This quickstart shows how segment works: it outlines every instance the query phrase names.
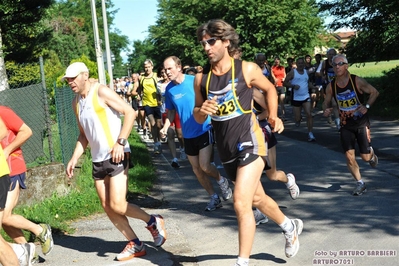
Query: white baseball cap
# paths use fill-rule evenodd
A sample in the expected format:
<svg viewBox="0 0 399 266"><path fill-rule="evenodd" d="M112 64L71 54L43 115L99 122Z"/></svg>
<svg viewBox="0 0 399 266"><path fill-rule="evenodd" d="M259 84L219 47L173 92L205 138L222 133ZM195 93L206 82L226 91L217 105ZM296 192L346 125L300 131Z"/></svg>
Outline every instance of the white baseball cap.
<svg viewBox="0 0 399 266"><path fill-rule="evenodd" d="M63 81L67 78L73 78L79 75L80 73L85 72L89 72L89 71L86 65L82 62L74 62L67 67L66 72L62 79Z"/></svg>

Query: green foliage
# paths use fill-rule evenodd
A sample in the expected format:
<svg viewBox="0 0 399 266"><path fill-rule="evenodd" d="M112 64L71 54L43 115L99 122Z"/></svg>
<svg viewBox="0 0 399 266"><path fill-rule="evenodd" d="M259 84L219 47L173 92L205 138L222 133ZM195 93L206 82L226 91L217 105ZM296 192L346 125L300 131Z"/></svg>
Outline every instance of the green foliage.
<svg viewBox="0 0 399 266"><path fill-rule="evenodd" d="M46 10L55 0L32 0L26 1L4 0L0 4L0 29L2 40L2 46L0 50L3 49L5 55L5 59L10 61L23 62L30 61L38 55L50 33L49 29L39 23L46 13Z"/></svg>
<svg viewBox="0 0 399 266"><path fill-rule="evenodd" d="M67 65L71 60L80 56L83 54L88 54L92 53L93 46L91 40L87 34L83 32L79 19L54 16L44 22L53 28L52 37L47 44L47 49L54 51L54 53L58 55L63 65Z"/></svg>
<svg viewBox="0 0 399 266"><path fill-rule="evenodd" d="M91 7L90 1L84 0L68 0L64 1L59 1L48 10L49 15L43 23L52 29L52 37L46 46L48 50L53 50L59 55L61 63L66 67L72 60L84 55L88 56L92 60L96 60L94 40L94 36ZM113 64L122 64L122 59L120 55L121 51L127 51L129 43L128 37L122 34L118 29L109 32L110 48L115 56L116 62ZM104 30L101 0L96 0L95 4L99 35L100 39L104 41ZM111 29L117 10L113 10L114 5L111 0L105 1L107 12L107 18L108 28ZM105 45L103 45L101 50L105 51Z"/></svg>
<svg viewBox="0 0 399 266"><path fill-rule="evenodd" d="M29 64L21 65L16 63L12 61L7 61L5 65L6 65L6 67L7 73L9 77L8 81L10 89L15 88L17 88L34 84L36 84L41 82L40 72L40 68L39 63L33 64Z"/></svg>
<svg viewBox="0 0 399 266"><path fill-rule="evenodd" d="M320 10L334 16L335 20L329 25L333 29L338 29L344 27L350 28L358 31L358 37L353 39L348 43L346 52L352 63L353 62L383 61L386 60L399 59L399 51L397 48L399 45L399 25L398 21L399 13L399 6L396 1L385 0L373 1L365 0L353 1L331 0L322 0L320 3Z"/></svg>
<svg viewBox="0 0 399 266"><path fill-rule="evenodd" d="M162 61L158 60L158 61L153 58L153 56L155 53L155 46L147 39L143 41L136 40L133 44L134 49L133 53L129 55L128 60L129 64L130 64L133 71L134 72L141 73L139 72L144 71L143 66L144 62L147 58L152 59L156 67L157 66L163 63Z"/></svg>
<svg viewBox="0 0 399 266"><path fill-rule="evenodd" d="M318 10L314 1L288 0L257 1L253 0L222 0L194 1L160 0L158 6L158 18L155 25L149 27L149 38L144 42L134 42L134 53L129 57L129 62L136 67L142 67L142 58L149 57L158 65L162 63L165 57L172 55L178 56L184 64L197 65L205 65L207 59L196 37L196 31L197 27L211 19L222 18L235 27L240 37L243 54L243 58L252 61L254 55L258 52L264 52L268 55L292 56L310 53L316 45L320 45L324 41L317 36L323 32L321 18L317 17Z"/></svg>
<svg viewBox="0 0 399 266"><path fill-rule="evenodd" d="M384 117L388 117L392 118L399 119L399 108L398 104L399 100L399 96L397 87L396 83L391 81L399 80L399 64L396 67L388 71L383 71L384 75L376 82L375 87L379 90L380 94L373 108L373 114Z"/></svg>
<svg viewBox="0 0 399 266"><path fill-rule="evenodd" d="M54 107L54 83L60 75L64 75L65 69L62 65L57 54L57 53L52 50L50 50L46 56L44 58L44 67L46 86L48 94L50 101L50 105ZM51 114L56 114L52 112L51 112Z"/></svg>

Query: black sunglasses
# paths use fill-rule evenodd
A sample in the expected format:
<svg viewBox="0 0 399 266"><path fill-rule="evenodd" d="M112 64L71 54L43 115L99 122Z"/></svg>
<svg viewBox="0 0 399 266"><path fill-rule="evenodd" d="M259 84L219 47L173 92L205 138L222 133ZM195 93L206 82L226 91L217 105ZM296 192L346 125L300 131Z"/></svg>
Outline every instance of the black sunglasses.
<svg viewBox="0 0 399 266"><path fill-rule="evenodd" d="M211 46L213 46L216 42L216 41L220 39L221 38L213 37L211 38L206 40L200 41L201 45L205 47L207 43L208 44Z"/></svg>
<svg viewBox="0 0 399 266"><path fill-rule="evenodd" d="M341 62L336 63L334 62L332 63L333 67L346 65L347 63L341 61Z"/></svg>

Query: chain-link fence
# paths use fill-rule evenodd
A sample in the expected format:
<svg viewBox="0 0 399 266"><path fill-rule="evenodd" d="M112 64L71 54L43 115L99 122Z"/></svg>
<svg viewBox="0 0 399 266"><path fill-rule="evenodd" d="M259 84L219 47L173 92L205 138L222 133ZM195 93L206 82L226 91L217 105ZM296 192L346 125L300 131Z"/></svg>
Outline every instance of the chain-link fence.
<svg viewBox="0 0 399 266"><path fill-rule="evenodd" d="M74 95L73 91L68 87L61 88L56 88L55 91L56 108L58 125L61 142L62 158L64 165L66 165L68 161L72 156L76 143L79 132L78 131L78 127L76 119L74 112L72 108L72 102Z"/></svg>
<svg viewBox="0 0 399 266"><path fill-rule="evenodd" d="M36 64L20 64L6 65L7 78L10 89L0 91L0 105L7 106L11 108L32 130L33 134L23 146L24 158L27 163L31 163L35 162L40 164L45 162L54 161L50 115L48 111L48 103L47 94L44 82L44 74L42 60ZM21 81L18 85L18 76L21 72L16 70L21 69L35 69L35 71L30 71L20 78Z"/></svg>

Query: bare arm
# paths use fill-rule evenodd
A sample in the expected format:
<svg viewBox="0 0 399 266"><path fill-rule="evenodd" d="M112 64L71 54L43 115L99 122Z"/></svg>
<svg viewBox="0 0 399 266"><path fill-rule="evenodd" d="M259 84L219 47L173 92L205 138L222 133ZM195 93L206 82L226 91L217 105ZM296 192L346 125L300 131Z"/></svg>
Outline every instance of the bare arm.
<svg viewBox="0 0 399 266"><path fill-rule="evenodd" d="M5 125L3 120L2 120L0 116L0 141L7 136L7 129Z"/></svg>
<svg viewBox="0 0 399 266"><path fill-rule="evenodd" d="M167 114L167 118L165 120L163 128L160 131L161 133L165 135L167 134L167 131L170 126L171 123L173 123L175 117L176 111L175 109L171 110L168 109L167 112L168 112Z"/></svg>
<svg viewBox="0 0 399 266"><path fill-rule="evenodd" d="M370 106L375 102L379 95L379 93L375 87L374 87L370 84L364 79L360 77L356 76L356 82L358 89L364 93L369 94L369 98L367 102Z"/></svg>
<svg viewBox="0 0 399 266"><path fill-rule="evenodd" d="M124 118L121 130L119 134L118 138L128 139L132 129L136 115L132 107L129 105L114 92L107 89L107 87L100 85L99 90L98 88L99 101L113 109L123 115L124 115ZM124 158L124 147L117 142L113 146L110 151L113 161L113 162L117 163L121 162Z"/></svg>
<svg viewBox="0 0 399 266"><path fill-rule="evenodd" d="M73 171L78 161L78 160L85 150L88 144L88 142L82 127L81 126L79 122L76 106L77 106L77 99L76 96L72 102L72 108L74 111L80 133L79 134L75 148L72 156L66 167L66 173L69 178L73 177Z"/></svg>
<svg viewBox="0 0 399 266"><path fill-rule="evenodd" d="M325 75L325 63L326 61L325 60L321 62L321 66L320 73L323 81L327 80L327 77Z"/></svg>
<svg viewBox="0 0 399 266"><path fill-rule="evenodd" d="M104 86L100 85L98 92L99 97L106 105L115 110L121 114L124 115L124 119L121 131L119 135L119 138L127 139L129 136L134 123L135 118L136 115L133 109L113 91L109 90Z"/></svg>
<svg viewBox="0 0 399 266"><path fill-rule="evenodd" d="M283 83L283 86L290 88L297 89L295 90L299 89L299 86L297 85L293 85L291 82L294 77L294 72L292 69L286 76L286 77Z"/></svg>
<svg viewBox="0 0 399 266"><path fill-rule="evenodd" d="M323 106L324 113L322 114L326 117L327 117L331 114L332 110L331 104L332 96L332 90L331 83L329 83L326 89L326 93L324 101L322 106Z"/></svg>
<svg viewBox="0 0 399 266"><path fill-rule="evenodd" d="M196 121L201 124L205 122L207 118L208 115L211 115L216 113L218 109L217 104L215 99L207 100L209 99L203 99L203 97L201 93L201 88L200 86L202 77L202 73L198 73L195 77L194 83L195 97L195 105L193 114Z"/></svg>
<svg viewBox="0 0 399 266"><path fill-rule="evenodd" d="M270 72L272 77L274 81L274 84L272 85L276 85L277 84L277 80L273 72L272 68L269 68L272 70Z"/></svg>
<svg viewBox="0 0 399 266"><path fill-rule="evenodd" d="M15 151L15 150L19 148L32 136L32 132L31 128L24 123L23 123L16 134L16 135L13 141L8 144L3 150L6 158Z"/></svg>
<svg viewBox="0 0 399 266"><path fill-rule="evenodd" d="M254 63L243 61L243 74L247 84L249 88L255 87L263 91L266 99L267 111L269 116L268 120L274 129L274 131L280 133L284 130L284 126L281 120L277 116L278 102L278 98L276 90L274 86L270 82L263 74L259 66Z"/></svg>

